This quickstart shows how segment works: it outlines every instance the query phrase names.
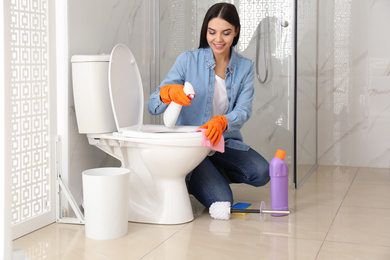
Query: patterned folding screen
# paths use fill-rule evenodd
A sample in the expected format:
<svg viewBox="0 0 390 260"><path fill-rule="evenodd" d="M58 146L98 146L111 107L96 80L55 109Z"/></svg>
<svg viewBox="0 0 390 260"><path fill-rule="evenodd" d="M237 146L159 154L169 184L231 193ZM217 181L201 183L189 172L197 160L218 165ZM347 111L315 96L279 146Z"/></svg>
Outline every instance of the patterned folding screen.
<svg viewBox="0 0 390 260"><path fill-rule="evenodd" d="M12 224L14 225L50 211L51 198L50 193L50 152L50 112L48 74L48 0L10 0L10 17L11 85L11 134L11 178L12 182L11 195L11 202Z"/></svg>

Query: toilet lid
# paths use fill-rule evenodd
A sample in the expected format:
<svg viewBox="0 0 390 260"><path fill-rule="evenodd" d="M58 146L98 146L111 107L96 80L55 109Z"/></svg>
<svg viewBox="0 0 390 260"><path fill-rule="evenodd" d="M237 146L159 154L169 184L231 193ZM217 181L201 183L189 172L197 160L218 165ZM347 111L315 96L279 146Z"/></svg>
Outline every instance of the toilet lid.
<svg viewBox="0 0 390 260"><path fill-rule="evenodd" d="M109 64L109 85L111 102L114 114L117 130L121 132L125 128L130 126L142 124L143 118L143 112L144 102L142 82L137 64L134 56L128 47L122 44L118 44L114 48L111 53Z"/></svg>

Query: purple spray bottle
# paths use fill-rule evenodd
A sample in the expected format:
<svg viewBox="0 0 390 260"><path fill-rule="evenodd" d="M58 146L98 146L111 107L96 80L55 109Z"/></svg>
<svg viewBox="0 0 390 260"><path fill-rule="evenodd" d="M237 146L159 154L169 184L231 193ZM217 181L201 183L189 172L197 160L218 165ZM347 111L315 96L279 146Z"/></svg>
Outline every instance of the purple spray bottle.
<svg viewBox="0 0 390 260"><path fill-rule="evenodd" d="M288 210L288 167L284 160L286 152L278 149L274 157L271 161L269 170L271 186L271 210ZM288 214L270 214L273 216L284 216Z"/></svg>

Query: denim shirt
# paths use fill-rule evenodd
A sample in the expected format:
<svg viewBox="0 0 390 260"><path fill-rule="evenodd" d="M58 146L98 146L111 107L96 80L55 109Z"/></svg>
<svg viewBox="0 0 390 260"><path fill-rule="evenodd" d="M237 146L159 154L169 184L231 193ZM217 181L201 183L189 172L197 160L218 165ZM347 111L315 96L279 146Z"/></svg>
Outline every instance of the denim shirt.
<svg viewBox="0 0 390 260"><path fill-rule="evenodd" d="M188 125L201 126L210 120L210 117L213 100L215 77L215 62L212 49L208 47L185 52L179 55L170 71L155 92L151 94L148 106L149 112L153 115L157 115L163 113L168 106L161 101L159 93L161 87L170 84L179 84L184 85L185 82L190 82L194 89L196 97L191 100L191 105L187 106L183 106L176 125ZM228 113L224 115L227 120L227 127L223 134L225 141L225 146L231 148L241 150L249 150L249 146L244 143L240 130L246 121L250 118L252 111L252 102L254 95L254 62L246 58L239 54L232 48L231 58L225 72L225 76L226 90L229 103Z"/></svg>

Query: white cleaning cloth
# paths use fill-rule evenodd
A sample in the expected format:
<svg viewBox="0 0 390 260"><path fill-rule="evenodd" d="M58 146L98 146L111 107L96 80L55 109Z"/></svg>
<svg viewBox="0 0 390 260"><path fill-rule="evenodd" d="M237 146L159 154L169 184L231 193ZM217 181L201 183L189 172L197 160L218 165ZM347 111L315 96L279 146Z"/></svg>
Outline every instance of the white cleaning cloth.
<svg viewBox="0 0 390 260"><path fill-rule="evenodd" d="M222 201L218 201L211 204L211 205L209 209L210 216L215 219L224 220L229 220L230 218L231 213L230 212L231 203L230 202Z"/></svg>

